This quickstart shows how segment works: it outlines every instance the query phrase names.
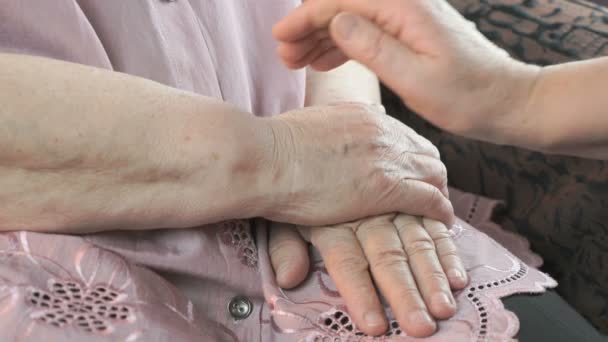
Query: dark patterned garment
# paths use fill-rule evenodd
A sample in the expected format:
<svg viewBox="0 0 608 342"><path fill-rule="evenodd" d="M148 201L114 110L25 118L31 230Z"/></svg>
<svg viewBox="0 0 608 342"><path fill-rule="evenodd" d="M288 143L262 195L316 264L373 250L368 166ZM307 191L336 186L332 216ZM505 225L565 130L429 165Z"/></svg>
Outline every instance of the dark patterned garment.
<svg viewBox="0 0 608 342"><path fill-rule="evenodd" d="M516 231L530 239L534 250L542 255L545 261L544 269L559 280L558 292L602 332L608 335L608 162L546 155L517 148L498 146L457 137L438 130L409 111L394 95L384 90L384 100L388 110L437 145L448 168L451 185L462 190L504 200L507 205L498 220L505 228ZM451 0L452 4L477 25L480 30L493 41L510 52L515 57L530 63L545 65L608 55L608 10L595 4L576 0Z"/></svg>

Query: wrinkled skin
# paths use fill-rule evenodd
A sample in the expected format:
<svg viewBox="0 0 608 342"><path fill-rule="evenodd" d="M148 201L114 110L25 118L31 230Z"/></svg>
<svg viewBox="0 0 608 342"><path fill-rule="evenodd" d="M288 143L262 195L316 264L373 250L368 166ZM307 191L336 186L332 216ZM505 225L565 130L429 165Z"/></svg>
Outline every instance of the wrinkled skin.
<svg viewBox="0 0 608 342"><path fill-rule="evenodd" d="M319 250L327 268L359 328L372 336L385 333L387 323L375 285L391 307L402 328L411 336L428 336L436 330L436 319L447 319L457 311L450 289L461 289L467 284L467 277L445 224L439 221L402 214L371 213L370 205L393 208L391 212L405 212L428 217L436 217L444 211L451 216L451 205L447 201L446 174L434 147L406 126L381 113L382 108L358 104L342 104L334 106L305 108L280 116L287 126L279 138L286 136L285 145L294 140L294 155L320 155L324 160L305 161L309 163L324 163L325 169L335 171L329 176L342 175L342 180L338 184L353 185L345 188L346 193L331 193L326 191L337 183L325 184L327 180L334 180L321 172L306 173L300 170L302 161L294 160L289 163L292 167L287 173L293 177L289 181L295 194L302 194L296 184L314 184L313 178L320 186L305 189L311 193L308 197L330 196L335 199L336 207L327 207L327 220L341 222L339 218L332 216L346 204L360 208L356 215L370 218L334 225L316 226L312 224L296 227L277 223L271 228L270 253L279 285L286 288L295 287L307 276L309 264L307 242L311 243ZM320 152L315 141L336 138L335 149ZM300 220L302 205L293 210L293 216L281 216L274 220L292 222ZM318 202L310 202L310 210L319 213ZM326 120L326 125L319 125L317 120ZM281 213L289 212L288 208L280 208ZM346 145L340 145L339 141L346 141ZM333 122L342 122L337 127Z"/></svg>
<svg viewBox="0 0 608 342"><path fill-rule="evenodd" d="M400 212L432 218L450 225L453 220L453 209L448 199L447 172L434 145L395 119L383 114L381 107L353 103L300 109L275 117L273 127L276 147L272 163L274 167L275 188L282 192L274 195L274 206L267 209L263 216L270 220L311 226L342 223L365 217L396 212Z"/></svg>
<svg viewBox="0 0 608 342"><path fill-rule="evenodd" d="M389 214L333 226L295 228L281 224L274 224L271 231L270 244L270 255L279 285L285 288L295 287L302 282L308 273L309 264L308 249L303 237L318 249L328 270L358 327L370 335L383 334L387 328L387 322L376 289L381 293L391 307L395 318L408 335L422 337L431 335L437 328L435 319L447 319L456 312L456 305L450 289L462 289L467 283L466 272L445 225L437 221L401 214Z"/></svg>

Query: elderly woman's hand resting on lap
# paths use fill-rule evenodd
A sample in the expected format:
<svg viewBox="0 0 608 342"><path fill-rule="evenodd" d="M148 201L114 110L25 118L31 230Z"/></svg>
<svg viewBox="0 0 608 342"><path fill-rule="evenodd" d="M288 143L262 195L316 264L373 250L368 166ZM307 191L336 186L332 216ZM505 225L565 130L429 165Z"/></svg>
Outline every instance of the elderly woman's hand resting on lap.
<svg viewBox="0 0 608 342"><path fill-rule="evenodd" d="M301 239L300 234L313 244L319 251L328 271L345 302L353 319L360 329L371 335L383 334L386 330L387 323L383 307L376 292L376 287L386 300L400 326L411 336L424 337L436 331L435 319L447 319L455 313L456 305L450 289L462 289L467 283L466 271L456 252L455 246L445 225L436 221L402 214L381 216L328 227L301 227L296 231L285 225L275 223L270 240L270 256L280 286L287 288L296 287L309 272L308 246Z"/></svg>

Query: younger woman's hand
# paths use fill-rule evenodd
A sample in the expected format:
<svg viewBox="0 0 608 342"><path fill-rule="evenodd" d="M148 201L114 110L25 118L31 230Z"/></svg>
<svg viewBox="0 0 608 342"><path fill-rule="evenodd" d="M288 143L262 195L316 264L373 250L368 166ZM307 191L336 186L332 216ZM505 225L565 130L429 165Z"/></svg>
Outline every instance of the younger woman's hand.
<svg viewBox="0 0 608 342"><path fill-rule="evenodd" d="M451 132L485 140L500 142L518 134L518 127L526 123L525 109L540 73L540 68L520 63L510 58L507 53L488 41L479 31L444 0L308 0L274 27L274 35L280 42L278 52L287 66L297 68L310 65L317 69L328 70L337 66L349 59L354 59L369 67L415 111L436 125Z"/></svg>
<svg viewBox="0 0 608 342"><path fill-rule="evenodd" d="M359 329L371 335L381 335L387 330L387 321L379 298L380 294L385 298L401 327L411 336L423 337L431 335L436 329L435 319L447 319L455 313L456 305L450 289L458 290L466 286L467 280L466 272L456 252L456 248L445 225L436 221L403 214L393 215L389 214L333 226L295 228L289 225L274 223L271 228L269 248L271 259L279 285L285 288L296 287L307 276L309 268L308 246L304 239L311 242L319 251L327 269L348 308L350 314Z"/></svg>

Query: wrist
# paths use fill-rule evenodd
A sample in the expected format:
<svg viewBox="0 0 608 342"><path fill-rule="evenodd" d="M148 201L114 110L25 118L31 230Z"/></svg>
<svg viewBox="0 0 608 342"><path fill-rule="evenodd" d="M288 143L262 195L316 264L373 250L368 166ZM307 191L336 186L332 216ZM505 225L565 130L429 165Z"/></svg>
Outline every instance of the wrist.
<svg viewBox="0 0 608 342"><path fill-rule="evenodd" d="M512 145L524 147L531 143L530 138L536 130L534 111L532 107L534 103L535 94L543 77L543 68L535 65L525 64L518 61L511 60L500 72L496 73L493 92L490 97L495 99L489 106L485 107L480 124L475 134L477 138L497 144L506 145Z"/></svg>
<svg viewBox="0 0 608 342"><path fill-rule="evenodd" d="M539 94L542 92L542 84L546 81L547 73L546 67L518 63L514 68L511 81L512 87L513 99L511 105L507 104L507 108L504 112L504 118L502 122L501 121L503 134L496 134L503 137L501 143L503 143L530 149L537 149L539 142L542 138L538 129L539 125L536 105Z"/></svg>
<svg viewBox="0 0 608 342"><path fill-rule="evenodd" d="M286 115L282 115L261 119L264 126L262 131L266 132L259 151L263 154L260 158L263 166L259 179L258 187L261 194L259 212L257 216L269 219L280 217L282 211L290 205L292 199L293 187L293 169L289 168L298 162L294 159L295 151L295 147L294 136L289 119Z"/></svg>
<svg viewBox="0 0 608 342"><path fill-rule="evenodd" d="M172 115L170 121L160 126L162 130L169 132L159 145L160 162L173 167L180 176L168 181L173 191L166 194L168 198L165 213L171 222L171 227L182 227L193 226L230 219L249 218L260 216L270 204L271 178L267 161L272 154L272 134L265 120L244 112L222 102L206 99L202 102L197 101L180 113Z"/></svg>

